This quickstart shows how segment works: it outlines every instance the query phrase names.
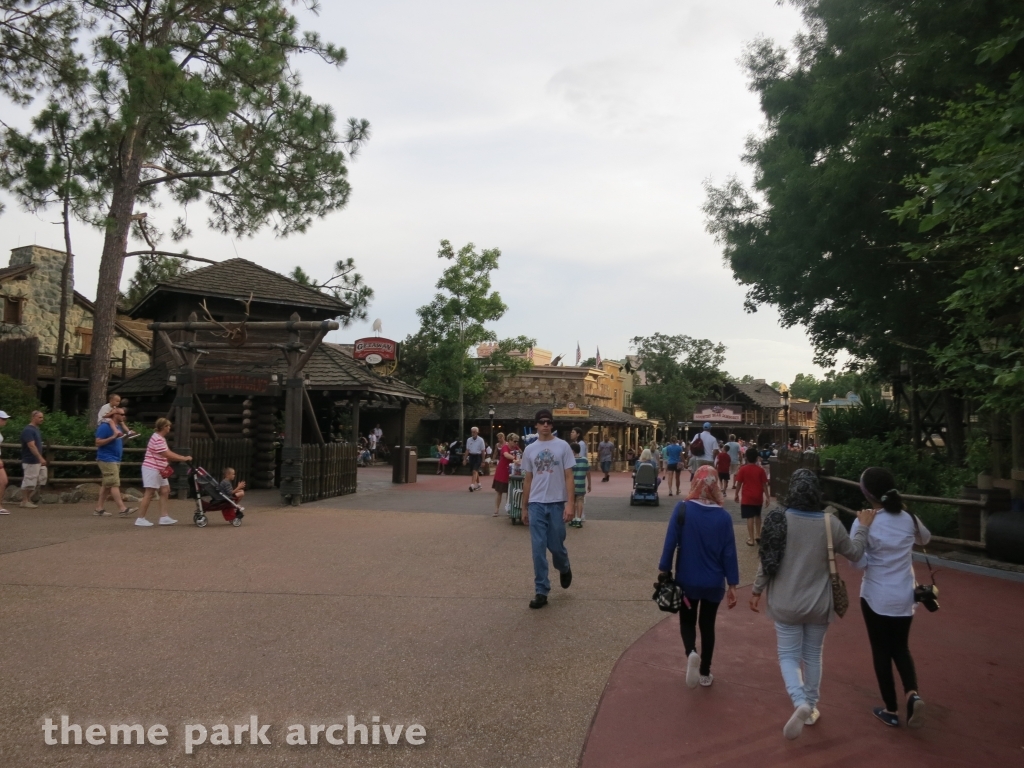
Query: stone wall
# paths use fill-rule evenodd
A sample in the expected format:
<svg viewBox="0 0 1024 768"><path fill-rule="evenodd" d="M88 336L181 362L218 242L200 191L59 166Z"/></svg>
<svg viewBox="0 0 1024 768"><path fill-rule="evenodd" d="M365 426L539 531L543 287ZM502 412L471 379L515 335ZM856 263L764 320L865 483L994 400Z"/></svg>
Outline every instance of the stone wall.
<svg viewBox="0 0 1024 768"><path fill-rule="evenodd" d="M60 279L65 257L65 252L33 245L12 249L10 266L33 264L37 269L24 279L9 280L0 286L0 295L25 297L22 309L22 325L3 325L3 336L8 337L35 337L39 339L40 355L56 355L61 296ZM76 332L78 328L92 329L93 323L93 312L80 304L72 301L68 311L65 341L72 355L82 352L83 336ZM128 351L127 364L129 369L145 369L150 363L148 350L123 333L116 333L113 344L112 357L120 358L124 349ZM73 273L69 280L69 292L73 291Z"/></svg>

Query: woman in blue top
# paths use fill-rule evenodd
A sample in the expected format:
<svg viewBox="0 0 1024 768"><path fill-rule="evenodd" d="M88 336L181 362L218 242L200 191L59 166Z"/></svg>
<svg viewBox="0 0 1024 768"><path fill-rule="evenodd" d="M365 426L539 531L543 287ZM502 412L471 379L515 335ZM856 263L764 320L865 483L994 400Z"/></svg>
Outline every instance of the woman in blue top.
<svg viewBox="0 0 1024 768"><path fill-rule="evenodd" d="M676 504L669 523L659 569L659 581L670 579L674 556L676 569L675 581L683 590L684 600L679 613L681 636L688 656L686 678L687 687L710 686L714 680L710 670L715 642L715 621L720 602L726 596L729 609L736 605L735 589L739 578L735 538L731 516L723 507L723 498L715 468L705 464L696 471L687 499ZM701 655L696 654L696 629L699 624L701 639Z"/></svg>

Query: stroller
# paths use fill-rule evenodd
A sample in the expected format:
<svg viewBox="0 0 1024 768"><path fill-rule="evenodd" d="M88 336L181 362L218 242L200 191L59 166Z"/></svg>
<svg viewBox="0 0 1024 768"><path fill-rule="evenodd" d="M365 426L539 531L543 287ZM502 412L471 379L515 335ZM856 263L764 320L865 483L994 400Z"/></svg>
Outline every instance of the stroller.
<svg viewBox="0 0 1024 768"><path fill-rule="evenodd" d="M658 471L653 465L646 463L639 463L634 476L634 482L629 505L650 504L656 506L660 505L657 489L658 481Z"/></svg>
<svg viewBox="0 0 1024 768"><path fill-rule="evenodd" d="M225 520L229 522L236 527L240 526L244 513L244 508L240 506L230 497L225 495L214 478L201 467L189 467L188 476L194 489L196 501L196 510L192 519L196 526L201 528L206 526L208 521L206 512L221 511ZM209 501L205 500L203 496L209 496Z"/></svg>

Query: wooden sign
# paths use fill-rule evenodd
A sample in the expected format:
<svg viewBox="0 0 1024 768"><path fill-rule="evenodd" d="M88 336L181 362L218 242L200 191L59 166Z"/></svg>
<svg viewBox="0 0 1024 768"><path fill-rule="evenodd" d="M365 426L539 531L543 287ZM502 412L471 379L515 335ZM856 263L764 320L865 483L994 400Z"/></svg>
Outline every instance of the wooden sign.
<svg viewBox="0 0 1024 768"><path fill-rule="evenodd" d="M590 415L589 409L569 408L565 408L561 409L557 408L552 410L553 418L588 418Z"/></svg>
<svg viewBox="0 0 1024 768"><path fill-rule="evenodd" d="M269 375L264 376L235 374L199 374L197 384L197 392L204 394L276 394L277 383L273 381Z"/></svg>
<svg viewBox="0 0 1024 768"><path fill-rule="evenodd" d="M695 412L693 418L694 422L731 422L738 423L743 421L743 408L741 405L701 404Z"/></svg>
<svg viewBox="0 0 1024 768"><path fill-rule="evenodd" d="M396 360L398 343L392 340L381 337L370 337L356 340L353 346L353 359L358 360L364 360L370 365L377 365L383 362Z"/></svg>

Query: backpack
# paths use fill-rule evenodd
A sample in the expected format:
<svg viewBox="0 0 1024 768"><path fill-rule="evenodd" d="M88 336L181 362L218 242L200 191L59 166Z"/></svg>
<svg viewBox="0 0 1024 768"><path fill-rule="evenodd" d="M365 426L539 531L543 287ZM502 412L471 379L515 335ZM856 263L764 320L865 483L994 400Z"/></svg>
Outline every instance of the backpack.
<svg viewBox="0 0 1024 768"><path fill-rule="evenodd" d="M777 574L785 553L787 532L786 512L776 506L766 514L762 528L759 554L762 568L765 575L772 578Z"/></svg>
<svg viewBox="0 0 1024 768"><path fill-rule="evenodd" d="M691 444L691 451L692 455L700 457L705 455L705 450L702 438L698 435Z"/></svg>

